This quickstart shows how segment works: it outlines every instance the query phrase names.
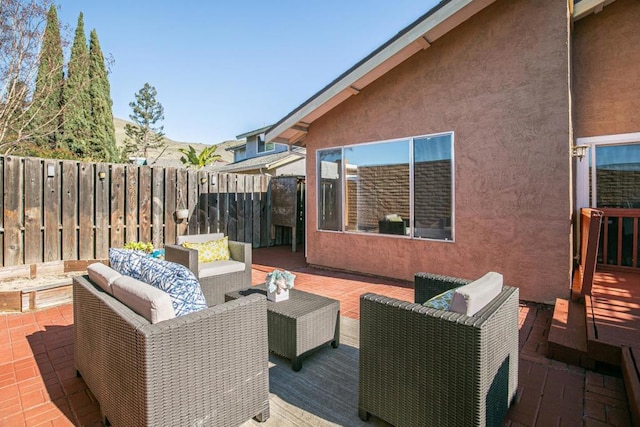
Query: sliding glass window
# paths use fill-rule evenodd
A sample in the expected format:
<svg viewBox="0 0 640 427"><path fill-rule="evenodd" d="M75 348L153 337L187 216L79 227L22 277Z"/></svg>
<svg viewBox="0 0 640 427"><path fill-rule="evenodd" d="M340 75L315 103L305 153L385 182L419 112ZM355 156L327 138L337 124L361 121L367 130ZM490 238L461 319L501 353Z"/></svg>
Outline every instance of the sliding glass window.
<svg viewBox="0 0 640 427"><path fill-rule="evenodd" d="M345 230L354 232L375 233L386 232L384 221L393 220L397 223L394 234L406 234L405 229L408 224L410 207L410 185L409 150L410 146L408 139L388 142L358 145L344 148L346 175L345 208Z"/></svg>
<svg viewBox="0 0 640 427"><path fill-rule="evenodd" d="M452 134L414 138L414 171L413 175L414 197L413 207L414 215L414 237L435 239L452 240L452 203L453 199L452 186Z"/></svg>
<svg viewBox="0 0 640 427"><path fill-rule="evenodd" d="M397 235L442 240L453 240L453 133L353 145L318 151L318 230L325 230Z"/></svg>
<svg viewBox="0 0 640 427"><path fill-rule="evenodd" d="M342 196L342 148L318 151L318 160L317 169L319 173L318 186L318 227L322 230L329 230L338 231L342 230L341 214Z"/></svg>

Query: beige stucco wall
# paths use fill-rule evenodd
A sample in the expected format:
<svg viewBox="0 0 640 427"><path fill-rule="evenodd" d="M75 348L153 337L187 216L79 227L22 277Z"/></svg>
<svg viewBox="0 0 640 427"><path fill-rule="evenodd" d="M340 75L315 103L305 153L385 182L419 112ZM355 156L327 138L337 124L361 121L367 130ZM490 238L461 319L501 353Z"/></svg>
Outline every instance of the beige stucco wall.
<svg viewBox="0 0 640 427"><path fill-rule="evenodd" d="M575 138L636 132L640 132L640 2L636 0L617 0L598 13L590 15L575 23L573 34L573 73Z"/></svg>
<svg viewBox="0 0 640 427"><path fill-rule="evenodd" d="M521 299L552 302L555 297L568 295L571 269L569 161L568 26L566 2L555 0L499 0L492 5L364 89L312 124L307 137L307 261L312 264L410 280L416 272L425 271L474 279L491 270L503 272L507 284L521 287ZM415 240L396 237L317 231L316 186L316 150L320 148L434 133L455 131L455 242Z"/></svg>

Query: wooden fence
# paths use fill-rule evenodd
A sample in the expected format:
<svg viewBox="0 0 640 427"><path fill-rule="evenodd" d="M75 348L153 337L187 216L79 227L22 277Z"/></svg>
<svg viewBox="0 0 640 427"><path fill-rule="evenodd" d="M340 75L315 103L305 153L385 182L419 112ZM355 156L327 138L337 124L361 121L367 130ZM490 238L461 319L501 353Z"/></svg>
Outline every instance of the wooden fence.
<svg viewBox="0 0 640 427"><path fill-rule="evenodd" d="M71 264L75 261L107 259L109 247L120 247L131 241L152 242L155 247L162 247L166 243L174 243L177 235L213 232L223 232L232 240L251 242L254 248L270 245L269 204L268 198L269 176L225 174L168 167L155 167L120 164L91 163L7 156L0 158L0 187L4 189L0 204L0 259L3 267L34 265L59 261ZM182 221L176 219L175 210L189 208L189 219Z"/></svg>

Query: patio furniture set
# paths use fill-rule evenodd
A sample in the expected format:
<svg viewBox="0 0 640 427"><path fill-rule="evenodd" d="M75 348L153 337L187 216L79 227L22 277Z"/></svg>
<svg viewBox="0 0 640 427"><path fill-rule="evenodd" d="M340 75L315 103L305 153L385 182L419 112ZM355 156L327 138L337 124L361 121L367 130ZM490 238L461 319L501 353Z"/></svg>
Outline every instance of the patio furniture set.
<svg viewBox="0 0 640 427"><path fill-rule="evenodd" d="M114 425L238 425L252 418L264 422L269 416L269 384L268 351L290 359L293 371L301 370L303 358L326 344L339 347L340 323L339 301L291 288L288 301L268 302L266 285L251 287L251 245L228 241L230 259L218 266L199 263L198 251L180 246L186 240L202 244L219 234L182 237L177 245L166 246L166 259L180 265L125 254L125 264L115 251L110 266L91 264L87 276L74 278L75 367L99 402L104 420ZM454 304L463 304L461 313L422 306L423 302L451 289L473 289L475 282L427 274L415 275L415 304L369 293L361 296L359 368L359 415L364 421L372 414L394 425L499 425L516 393L518 361L518 289L500 285L496 295L450 292ZM190 290L169 288L177 279L193 277L184 267L194 273L205 300L193 313L183 300ZM123 270L124 264L141 271Z"/></svg>

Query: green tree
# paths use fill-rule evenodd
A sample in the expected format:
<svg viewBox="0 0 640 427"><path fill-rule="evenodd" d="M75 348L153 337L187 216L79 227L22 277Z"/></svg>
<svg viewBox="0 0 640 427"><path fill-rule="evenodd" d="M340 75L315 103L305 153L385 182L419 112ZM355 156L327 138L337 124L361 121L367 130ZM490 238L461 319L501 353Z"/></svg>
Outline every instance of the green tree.
<svg viewBox="0 0 640 427"><path fill-rule="evenodd" d="M89 88L91 103L91 137L92 141L91 148L91 157L95 160L107 161L109 162L118 160L118 150L116 144L112 108L113 103L110 94L110 86L106 69L104 56L101 50L96 30L94 29L90 34L89 59L90 57L89 70L90 84Z"/></svg>
<svg viewBox="0 0 640 427"><path fill-rule="evenodd" d="M221 159L220 155L215 154L216 150L216 146L210 146L204 147L200 153L198 154L193 146L189 145L189 149L181 148L177 150L184 154L180 159L181 162L188 167L192 167L198 169L200 169Z"/></svg>
<svg viewBox="0 0 640 427"><path fill-rule="evenodd" d="M38 70L34 95L29 111L29 121L28 126L33 135L32 141L35 147L45 151L58 148L59 134L62 122L62 92L64 83L63 66L63 56L59 24L56 7L52 4L47 14L47 21L41 46Z"/></svg>
<svg viewBox="0 0 640 427"><path fill-rule="evenodd" d="M156 126L157 123L164 119L164 109L161 103L156 100L157 93L156 89L148 83L145 83L143 87L135 94L135 101L129 104L133 111L129 116L134 124L125 124L125 133L127 137L125 141L124 154L129 155L134 154L139 157L148 158L150 149L158 149L162 150L158 158L163 154L167 147L164 137L163 126Z"/></svg>
<svg viewBox="0 0 640 427"><path fill-rule="evenodd" d="M83 14L80 13L71 52L71 56L68 66L68 73L63 92L63 99L65 106L63 117L64 139L69 149L80 158L88 158L92 155L90 150L92 128L91 123L91 98L90 93L89 56L84 29Z"/></svg>

